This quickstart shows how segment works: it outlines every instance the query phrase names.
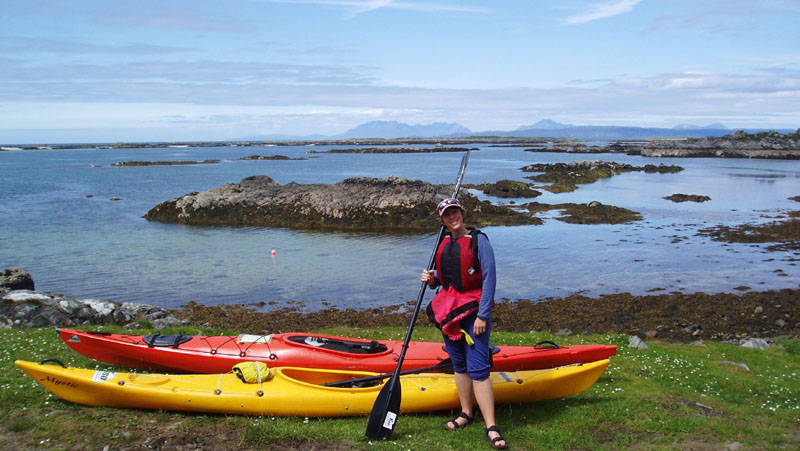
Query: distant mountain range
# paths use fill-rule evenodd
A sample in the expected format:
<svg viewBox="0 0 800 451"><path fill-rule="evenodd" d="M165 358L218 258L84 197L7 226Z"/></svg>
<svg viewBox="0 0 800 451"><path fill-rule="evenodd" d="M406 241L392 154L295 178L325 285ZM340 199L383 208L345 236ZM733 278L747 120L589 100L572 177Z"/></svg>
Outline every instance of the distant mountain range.
<svg viewBox="0 0 800 451"><path fill-rule="evenodd" d="M352 128L341 134L331 136L317 135L299 136L277 135L262 135L240 138L240 140L324 140L374 138L384 139L403 138L448 138L478 136L567 138L586 140L610 140L685 137L699 137L724 136L735 131L717 123L701 126L690 124L681 124L671 128L661 128L618 126L579 126L561 123L548 119L543 119L531 125L519 127L510 131L499 131L495 130L474 132L457 123L444 123L438 122L426 125L418 124L414 125L393 121L371 121ZM748 133L756 133L769 130L763 129L744 129ZM796 130L775 130L782 133L791 133Z"/></svg>
<svg viewBox="0 0 800 451"><path fill-rule="evenodd" d="M336 137L341 139L364 138L386 138L409 137L436 137L462 135L467 136L473 133L470 130L456 123L444 123L438 122L427 125L412 125L395 121L372 121L359 125Z"/></svg>

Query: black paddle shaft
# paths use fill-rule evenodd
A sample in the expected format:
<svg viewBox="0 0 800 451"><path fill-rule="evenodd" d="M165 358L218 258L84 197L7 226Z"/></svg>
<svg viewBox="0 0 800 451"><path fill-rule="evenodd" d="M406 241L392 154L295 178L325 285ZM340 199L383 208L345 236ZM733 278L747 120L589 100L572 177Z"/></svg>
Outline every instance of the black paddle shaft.
<svg viewBox="0 0 800 451"><path fill-rule="evenodd" d="M366 382L372 382L384 379L393 375L390 373L385 373L376 375L344 380L340 381L325 383L324 386L331 387L345 387ZM400 375L428 372L445 372L452 371L453 367L451 359L448 358L435 365L416 369L401 371Z"/></svg>
<svg viewBox="0 0 800 451"><path fill-rule="evenodd" d="M399 378L406 353L421 306L427 284L422 281L415 307L399 358L396 369L390 380L383 387L377 397L370 415L368 422L366 434L368 438L386 440L390 439L396 424L396 420L399 413L401 401L401 393ZM462 159L459 174L451 198L457 198L469 158L470 151L466 151ZM436 253L445 230L444 223L440 229L427 268L429 270L433 269Z"/></svg>

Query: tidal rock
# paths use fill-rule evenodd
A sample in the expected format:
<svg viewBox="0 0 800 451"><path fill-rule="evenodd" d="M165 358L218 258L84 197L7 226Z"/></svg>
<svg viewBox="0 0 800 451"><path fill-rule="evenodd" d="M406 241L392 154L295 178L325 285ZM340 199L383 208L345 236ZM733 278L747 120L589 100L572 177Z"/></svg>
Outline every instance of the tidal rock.
<svg viewBox="0 0 800 451"><path fill-rule="evenodd" d="M677 203L686 202L688 201L700 203L712 200L709 196L702 195L686 194L677 193L669 196L663 197L663 199L670 200Z"/></svg>
<svg viewBox="0 0 800 451"><path fill-rule="evenodd" d="M452 186L431 184L427 182L390 177L385 179L367 178L350 178L335 184L305 184L291 183L282 185L267 175L249 177L236 184L228 184L199 193L195 192L160 204L144 215L147 220L199 225L262 226L312 230L328 230L409 233L427 232L440 224L435 209L438 202L452 194ZM482 201L462 188L458 195L466 211L466 223L477 226L535 224L542 222L531 214Z"/></svg>

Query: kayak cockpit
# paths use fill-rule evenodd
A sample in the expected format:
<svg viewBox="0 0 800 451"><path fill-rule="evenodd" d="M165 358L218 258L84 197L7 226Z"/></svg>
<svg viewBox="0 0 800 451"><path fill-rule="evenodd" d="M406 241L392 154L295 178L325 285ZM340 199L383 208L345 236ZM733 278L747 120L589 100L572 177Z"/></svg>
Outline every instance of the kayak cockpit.
<svg viewBox="0 0 800 451"><path fill-rule="evenodd" d="M288 337L288 341L294 344L309 346L314 348L340 352L351 354L368 355L381 354L388 351L388 347L376 340L368 341L343 339L343 338L308 335L295 335Z"/></svg>
<svg viewBox="0 0 800 451"><path fill-rule="evenodd" d="M282 368L277 368L285 377L299 383L313 385L319 387L334 387L351 389L354 388L365 388L378 387L382 385L384 380L390 377L367 372L355 372L333 371L302 368L284 367Z"/></svg>

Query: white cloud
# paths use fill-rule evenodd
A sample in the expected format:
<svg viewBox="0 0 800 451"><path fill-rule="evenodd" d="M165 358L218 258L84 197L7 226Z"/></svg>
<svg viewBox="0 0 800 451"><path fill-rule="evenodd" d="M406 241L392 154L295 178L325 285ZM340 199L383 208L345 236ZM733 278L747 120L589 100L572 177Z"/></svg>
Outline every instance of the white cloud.
<svg viewBox="0 0 800 451"><path fill-rule="evenodd" d="M42 54L65 55L105 55L109 54L120 55L146 55L184 53L196 51L195 48L164 45L158 45L137 43L127 44L111 44L90 42L86 40L76 39L62 39L34 38L19 36L0 36L0 54L7 53L18 58L22 56L28 58Z"/></svg>
<svg viewBox="0 0 800 451"><path fill-rule="evenodd" d="M581 24L622 14L632 11L642 0L611 0L593 4L588 7L586 12L569 17L565 22L568 25L572 25Z"/></svg>
<svg viewBox="0 0 800 451"><path fill-rule="evenodd" d="M36 123L38 128L134 125L173 127L176 133L185 128L183 137L195 133L201 139L247 136L254 133L335 134L369 120L394 120L411 123L458 122L474 131L507 130L544 118L586 125L631 125L652 126L691 122L701 124L719 121L730 127L797 128L800 124L800 73L763 71L750 73L685 72L592 81L583 87L495 89L433 89L381 85L307 84L270 83L264 80L241 82L212 81L188 84L163 81L85 80L74 82L39 80L29 85L19 82L0 85L0 98L7 104L27 104L30 114L21 114L22 108L14 107L0 113L0 131ZM54 97L67 104L62 108L52 108ZM117 119L108 117L104 110L116 111ZM170 105L151 108L157 102ZM164 115L184 117L166 120ZM78 105L97 105L89 109Z"/></svg>
<svg viewBox="0 0 800 451"><path fill-rule="evenodd" d="M450 12L473 13L485 13L491 10L487 8L483 8L433 3L423 3L401 2L393 0L368 0L364 1L354 0L266 0L272 3L281 3L304 4L332 6L345 7L350 9L346 17L351 18L364 13L380 9L396 9L425 12Z"/></svg>

